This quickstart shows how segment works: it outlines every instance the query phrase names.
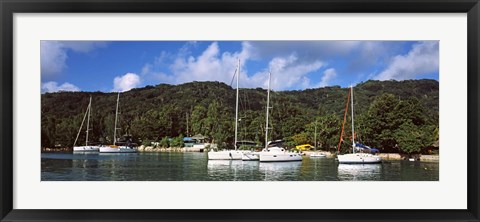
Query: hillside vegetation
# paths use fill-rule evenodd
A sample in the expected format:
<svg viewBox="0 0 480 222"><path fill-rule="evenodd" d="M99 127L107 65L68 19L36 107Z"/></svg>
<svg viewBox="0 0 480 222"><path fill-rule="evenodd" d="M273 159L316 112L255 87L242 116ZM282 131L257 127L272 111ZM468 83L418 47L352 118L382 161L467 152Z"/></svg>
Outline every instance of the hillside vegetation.
<svg viewBox="0 0 480 222"><path fill-rule="evenodd" d="M187 118L189 135L202 134L221 147L232 147L234 138L235 102L235 89L223 83L215 82L192 82L179 85L170 85L164 84L134 89L120 94L120 111L117 135L129 134L139 143L146 141L159 141L166 137L187 136ZM367 81L354 87L354 101L356 140L385 151L413 153L438 141L439 96L439 83L434 80L410 80L406 81ZM317 146L326 149L336 149L338 145L349 89L335 86L297 91L271 92L270 128L270 139L285 139L290 147L299 144L308 143L313 144L314 139L315 125L317 130ZM59 92L42 94L41 99L41 119L42 147L65 146L72 147L91 95L93 100L92 105L90 140L103 144L112 144L117 93L87 92ZM266 104L266 89L240 89L239 139L253 141L261 145L264 140ZM344 141L342 149L346 150L351 142L351 116L349 111L346 119ZM85 138L85 125L77 143L84 144Z"/></svg>

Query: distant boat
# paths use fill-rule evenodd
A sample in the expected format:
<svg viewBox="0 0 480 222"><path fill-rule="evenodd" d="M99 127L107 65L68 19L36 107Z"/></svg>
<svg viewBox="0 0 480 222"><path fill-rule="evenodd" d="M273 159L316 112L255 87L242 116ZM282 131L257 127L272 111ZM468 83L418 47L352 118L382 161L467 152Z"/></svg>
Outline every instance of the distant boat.
<svg viewBox="0 0 480 222"><path fill-rule="evenodd" d="M126 145L110 145L106 146L101 146L99 150L101 154L102 153L136 153L137 151L137 149L133 147Z"/></svg>
<svg viewBox="0 0 480 222"><path fill-rule="evenodd" d="M116 132L118 128L117 127L118 117L119 97L120 93L118 93L117 98L116 113L115 117L114 136L114 141L112 145L102 146L99 148L99 152L102 153L136 153L137 149L136 148L131 145L133 144L126 142L121 143L123 144L117 143L117 141Z"/></svg>
<svg viewBox="0 0 480 222"><path fill-rule="evenodd" d="M355 141L354 120L353 99L353 88L351 85L350 90L351 103L352 127L352 147L353 153L346 154L340 155L337 156L338 160L339 163L344 164L356 164L377 163L381 163L382 158L376 155L372 155L371 153L357 153L356 150L364 147L361 147L357 148L357 143L356 145ZM347 101L347 106L348 104L348 99ZM343 127L342 129L342 134L343 132ZM341 140L340 138L340 142L341 144ZM348 105L347 108L348 110ZM340 148L340 143L339 146Z"/></svg>
<svg viewBox="0 0 480 222"><path fill-rule="evenodd" d="M99 150L99 146L91 145L89 145L89 141L90 121L91 109L92 99L90 96L90 100L86 111L80 127L76 138L74 142L73 151L75 153L94 152L98 152ZM85 146L76 146L76 143L79 137L81 130L82 130L85 119L86 118L87 118L86 135L86 137Z"/></svg>
<svg viewBox="0 0 480 222"><path fill-rule="evenodd" d="M296 153L288 151L284 148L279 146L270 146L266 145L268 146L260 152L259 153L260 158L260 162L281 162L298 161L302 161L302 157L300 153Z"/></svg>
<svg viewBox="0 0 480 222"><path fill-rule="evenodd" d="M277 162L298 161L302 161L302 157L299 153L295 153L287 151L286 149L278 146L274 143L270 142L269 144L268 139L268 132L269 126L268 128L269 108L270 110L269 104L270 88L271 74L269 71L269 77L267 95L266 117L265 138L265 148L260 152L259 153L259 158L260 162Z"/></svg>
<svg viewBox="0 0 480 222"><path fill-rule="evenodd" d="M326 157L326 155L325 154L317 153L313 153L308 156L313 157Z"/></svg>
<svg viewBox="0 0 480 222"><path fill-rule="evenodd" d="M234 150L223 150L219 151L212 149L207 153L208 157L208 160L242 160L243 153L247 151L243 151L237 150L237 140L238 118L238 113L239 91L239 86L240 64L240 60L238 60L238 66L236 70L235 71L236 76L237 74L236 95L236 106L235 127L235 140L234 144L235 148Z"/></svg>

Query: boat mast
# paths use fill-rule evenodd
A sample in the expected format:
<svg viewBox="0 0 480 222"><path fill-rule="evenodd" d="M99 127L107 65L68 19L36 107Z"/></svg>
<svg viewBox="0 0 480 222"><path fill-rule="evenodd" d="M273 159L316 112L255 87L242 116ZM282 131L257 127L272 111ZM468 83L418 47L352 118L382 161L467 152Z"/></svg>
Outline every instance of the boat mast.
<svg viewBox="0 0 480 222"><path fill-rule="evenodd" d="M119 97L120 93L118 93L117 96L116 114L115 116L114 137L114 141L113 145L117 144L116 143L116 133L117 129L118 113L119 101Z"/></svg>
<svg viewBox="0 0 480 222"><path fill-rule="evenodd" d="M339 142L338 147L337 153L340 153L340 150L342 142L343 142L344 128L346 121L347 114L348 112L348 108L350 100L350 93L348 93L347 96L347 101L345 106L344 119L342 125L341 131L340 138Z"/></svg>
<svg viewBox="0 0 480 222"><path fill-rule="evenodd" d="M316 151L316 147L317 141L316 143L317 129L317 121L315 121L315 125L314 140L314 151Z"/></svg>
<svg viewBox="0 0 480 222"><path fill-rule="evenodd" d="M188 111L186 114L186 123L187 133L187 137L189 137L189 130L188 115Z"/></svg>
<svg viewBox="0 0 480 222"><path fill-rule="evenodd" d="M90 99L88 107L88 115L87 120L86 135L86 141L85 146L88 146L88 142L89 130L89 123L91 112L91 106L92 98L90 95Z"/></svg>
<svg viewBox="0 0 480 222"><path fill-rule="evenodd" d="M266 112L266 116L265 139L265 149L269 148L268 147L268 129L269 111L269 102L270 88L271 76L271 72L269 72L268 86L267 91L267 101Z"/></svg>
<svg viewBox="0 0 480 222"><path fill-rule="evenodd" d="M353 153L355 153L355 139L354 122L354 115L353 98L353 86L350 87L351 95L351 108L352 124L352 139Z"/></svg>
<svg viewBox="0 0 480 222"><path fill-rule="evenodd" d="M88 106L86 111L82 120L82 122L77 134L76 138L74 142L74 145L72 146L75 146L79 136L82 128L83 128L83 124L88 113L89 106Z"/></svg>
<svg viewBox="0 0 480 222"><path fill-rule="evenodd" d="M239 94L239 84L240 66L240 59L238 59L238 66L237 70L238 70L237 74L236 85L237 86L236 93L236 106L235 123L235 141L234 146L236 151L237 149L237 140L238 122L238 112Z"/></svg>

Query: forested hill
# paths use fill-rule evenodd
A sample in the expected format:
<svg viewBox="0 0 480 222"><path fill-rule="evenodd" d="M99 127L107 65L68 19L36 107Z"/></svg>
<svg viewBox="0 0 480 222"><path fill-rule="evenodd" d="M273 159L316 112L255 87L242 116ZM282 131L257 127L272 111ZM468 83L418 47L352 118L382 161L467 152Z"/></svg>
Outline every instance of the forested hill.
<svg viewBox="0 0 480 222"><path fill-rule="evenodd" d="M138 141L157 141L165 137L174 137L187 134L187 118L189 135L202 134L221 144L231 144L234 136L235 98L235 89L223 83L215 82L192 82L179 85L171 85L163 84L134 89L120 94L119 134L130 134ZM376 146L388 147L397 146L399 141L378 140L378 137L395 137L395 129L406 127L422 128L421 131L434 130L438 135L439 83L434 80L409 80L405 81L367 81L354 87L354 101L355 121L359 139L372 143ZM317 123L319 146L334 147L338 141L349 89L335 86L297 91L271 92L271 108L272 139L287 139L291 144L307 142L312 143L312 125ZM92 96L92 107L90 141L97 141L101 143L112 143L117 93L87 92L60 92L41 94L42 132L42 147L50 147L55 145L72 146L83 118L90 96ZM240 89L239 138L259 142L264 141L266 89L255 89ZM80 144L85 140L85 125L79 138ZM378 129L369 124L380 124L382 128Z"/></svg>

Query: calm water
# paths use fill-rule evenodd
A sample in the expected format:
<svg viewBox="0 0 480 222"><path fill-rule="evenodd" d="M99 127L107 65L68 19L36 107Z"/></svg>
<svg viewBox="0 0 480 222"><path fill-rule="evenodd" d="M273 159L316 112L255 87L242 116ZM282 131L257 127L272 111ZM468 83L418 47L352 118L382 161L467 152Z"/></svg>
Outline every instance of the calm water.
<svg viewBox="0 0 480 222"><path fill-rule="evenodd" d="M127 154L81 154L59 153L43 153L41 162L42 166L42 181L267 181L323 181L356 180L395 181L439 181L439 162L385 161L381 164L359 165L339 164L332 158L312 158L306 157L300 162L265 163L256 161L208 161L206 153L149 153Z"/></svg>

